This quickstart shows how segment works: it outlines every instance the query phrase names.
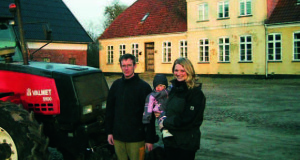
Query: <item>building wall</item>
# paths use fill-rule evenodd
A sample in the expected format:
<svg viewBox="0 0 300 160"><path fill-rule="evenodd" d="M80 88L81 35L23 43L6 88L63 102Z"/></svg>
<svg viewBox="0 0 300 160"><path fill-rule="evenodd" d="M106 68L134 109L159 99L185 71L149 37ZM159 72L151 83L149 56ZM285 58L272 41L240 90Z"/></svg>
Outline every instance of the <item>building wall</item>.
<svg viewBox="0 0 300 160"><path fill-rule="evenodd" d="M63 63L69 64L70 63L70 59L75 59L75 64L78 65L87 65L87 44L68 44L50 43L50 44L33 54L33 60L39 61L43 61L45 57L46 58L49 58L50 62ZM40 43L28 42L28 47L30 54L34 52L45 44L46 43Z"/></svg>
<svg viewBox="0 0 300 160"><path fill-rule="evenodd" d="M170 34L154 35L146 36L132 37L120 38L100 40L101 49L99 53L100 55L100 69L104 72L121 72L119 61L120 55L119 51L119 47L121 44L126 45L126 53L132 53L131 46L133 43L137 43L139 46L139 50L140 54L139 57L139 61L137 64L136 73L140 73L145 72L145 43L154 42L154 72L159 73L171 73L172 64L175 59L179 57L179 44L180 40L186 40L186 33L173 33L175 34ZM170 63L164 63L162 59L162 54L163 42L166 41L171 42L172 46L171 48L172 58ZM113 51L113 63L109 64L107 59L108 51L108 46L113 46L114 50Z"/></svg>
<svg viewBox="0 0 300 160"><path fill-rule="evenodd" d="M266 57L265 52L265 34L264 21L267 16L267 8L265 0L252 0L252 15L240 16L240 5L238 0L229 0L229 16L224 18L218 18L218 3L221 0L187 0L188 10L188 28L187 35L189 52L190 58L195 66L196 73L201 74L232 74L265 75L265 61ZM240 61L240 36L248 36L248 35L252 37L252 60L245 62ZM219 38L223 37L228 37L230 42L230 58L229 62L219 62ZM210 60L202 64L199 60L199 40L203 38L209 39L209 56ZM199 16L198 6L207 2L208 10L208 19L204 20L199 20L198 16Z"/></svg>
<svg viewBox="0 0 300 160"><path fill-rule="evenodd" d="M264 75L265 73L265 61L266 57L265 52L265 30L263 26L254 26L250 27L245 27L242 29L232 28L228 29L208 30L188 32L188 44L189 54L188 58L191 60L194 65L195 70L197 74L233 74ZM248 35L252 36L252 56L253 60L250 62L244 62L240 61L240 47L239 40L240 36L244 36ZM219 62L218 55L219 57L219 50L218 39L221 37L228 37L230 41L230 51L229 62ZM209 62L199 62L199 40L203 38L209 39Z"/></svg>
<svg viewBox="0 0 300 160"><path fill-rule="evenodd" d="M267 17L267 0L252 0L252 16L240 16L240 0L228 0L229 4L229 18L222 19L218 18L218 2L224 1L226 0L187 0L187 15L188 31L208 30L224 28L231 28L235 27L237 29L244 27L242 26L262 25ZM198 6L203 3L207 3L208 7L208 20L199 20Z"/></svg>
<svg viewBox="0 0 300 160"><path fill-rule="evenodd" d="M137 66L137 73L145 72L145 48L144 44L147 42L155 42L155 73L172 73L171 68L175 59L179 57L179 40L187 40L188 44L188 51L187 56L192 62L195 68L196 74L223 75L259 75L264 76L268 74L293 75L300 75L300 61L293 61L293 32L300 32L299 23L292 24L272 25L265 25L265 21L274 9L271 5L277 4L278 0L252 0L251 4L252 11L250 15L240 16L240 0L228 0L229 4L229 16L225 18L218 18L218 2L222 2L226 0L187 0L187 21L188 27L187 32L181 33L154 35L100 40L102 48L100 51L100 68L105 72L121 72L118 61L119 55L119 44L126 44L126 53L131 53L131 49L130 45L138 42L141 53L140 61ZM269 61L267 53L268 47L267 35L271 33L280 33L282 36L282 60L278 61ZM241 45L240 36L251 36L252 41L251 44L252 58L249 62L241 60ZM223 37L229 38L230 44L229 54L230 54L228 63L219 61L219 38ZM199 40L205 38L209 39L209 61L205 62L201 61L199 57ZM162 63L162 42L167 41L172 42L172 59L170 63ZM199 20L199 15L198 6L207 2L208 10L208 18L205 20ZM107 64L107 45L114 45L114 64Z"/></svg>
<svg viewBox="0 0 300 160"><path fill-rule="evenodd" d="M268 26L268 34L274 33L278 33L282 35L282 59L281 61L271 62L273 61L268 61L268 74L285 74L300 75L300 63L299 59L298 61L293 60L294 46L293 36L295 32L300 32L300 23L292 25L293 24L287 25L280 25Z"/></svg>

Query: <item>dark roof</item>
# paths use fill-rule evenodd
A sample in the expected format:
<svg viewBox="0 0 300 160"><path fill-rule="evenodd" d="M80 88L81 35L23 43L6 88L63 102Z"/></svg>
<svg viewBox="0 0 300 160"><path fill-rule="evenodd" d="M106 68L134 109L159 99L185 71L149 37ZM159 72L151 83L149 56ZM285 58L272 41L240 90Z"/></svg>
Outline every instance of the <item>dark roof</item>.
<svg viewBox="0 0 300 160"><path fill-rule="evenodd" d="M67 7L62 0L20 0L21 4L21 11L23 22L25 37L28 40L37 41L41 41L45 40L44 30L42 29L46 27L47 23L52 31L52 40L58 42L64 42L87 43L92 42L92 40L78 21ZM12 16L8 9L9 4L14 3L14 0L0 0L0 17Z"/></svg>
<svg viewBox="0 0 300 160"><path fill-rule="evenodd" d="M287 23L300 22L300 6L299 2L297 5L297 0L279 0L274 10L269 18L266 22L268 24Z"/></svg>
<svg viewBox="0 0 300 160"><path fill-rule="evenodd" d="M187 17L186 0L137 0L133 5L128 8L116 18L113 22L104 32L99 39L105 39L119 37L123 37L143 35L160 34L164 33L185 32L187 31ZM150 15L142 22L143 17L148 13Z"/></svg>

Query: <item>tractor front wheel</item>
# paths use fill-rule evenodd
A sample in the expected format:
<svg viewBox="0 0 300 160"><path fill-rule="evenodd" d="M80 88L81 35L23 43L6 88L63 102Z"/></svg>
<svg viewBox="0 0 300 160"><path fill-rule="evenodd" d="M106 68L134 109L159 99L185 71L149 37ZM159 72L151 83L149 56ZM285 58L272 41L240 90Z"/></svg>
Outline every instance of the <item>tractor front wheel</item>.
<svg viewBox="0 0 300 160"><path fill-rule="evenodd" d="M43 135L42 130L42 125L39 125L37 121L34 118L33 113L29 113L20 106L9 102L0 101L0 160L7 160L11 159L16 160L48 160L49 158L48 146L49 140Z"/></svg>

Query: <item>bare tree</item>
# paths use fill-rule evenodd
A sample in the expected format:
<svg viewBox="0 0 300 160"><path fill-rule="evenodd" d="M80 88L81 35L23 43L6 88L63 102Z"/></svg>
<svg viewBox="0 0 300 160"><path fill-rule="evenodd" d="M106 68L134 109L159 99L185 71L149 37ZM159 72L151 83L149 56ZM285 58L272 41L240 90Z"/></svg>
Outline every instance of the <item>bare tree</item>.
<svg viewBox="0 0 300 160"><path fill-rule="evenodd" d="M102 27L101 27L100 23L96 23L92 21L88 21L85 23L85 27L84 27L86 31L93 40L96 41L99 36L100 36L103 31Z"/></svg>
<svg viewBox="0 0 300 160"><path fill-rule="evenodd" d="M120 4L119 5L119 0L115 0L112 4L113 5L107 6L105 8L105 12L104 12L106 19L104 23L104 29L106 29L117 17L119 15L124 11L125 11L128 6Z"/></svg>

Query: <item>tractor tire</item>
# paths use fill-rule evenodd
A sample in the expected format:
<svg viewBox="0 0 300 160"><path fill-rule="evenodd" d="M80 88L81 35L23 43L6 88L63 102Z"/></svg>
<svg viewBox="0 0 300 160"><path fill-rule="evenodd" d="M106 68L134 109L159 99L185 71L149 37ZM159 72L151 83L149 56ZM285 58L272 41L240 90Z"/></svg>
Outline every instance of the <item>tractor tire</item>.
<svg viewBox="0 0 300 160"><path fill-rule="evenodd" d="M14 103L0 101L0 145L3 148L10 146L10 152L6 152L4 153L0 151L0 160L50 160L50 154L48 150L49 139L44 136L42 132L42 125L38 124L38 123L34 118L33 112L30 113L22 108L20 105L12 104Z"/></svg>

